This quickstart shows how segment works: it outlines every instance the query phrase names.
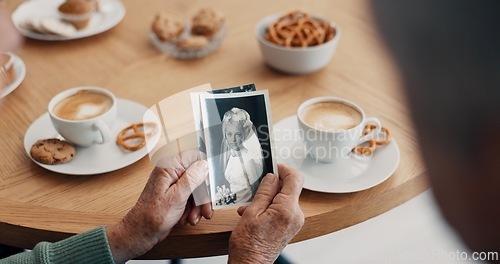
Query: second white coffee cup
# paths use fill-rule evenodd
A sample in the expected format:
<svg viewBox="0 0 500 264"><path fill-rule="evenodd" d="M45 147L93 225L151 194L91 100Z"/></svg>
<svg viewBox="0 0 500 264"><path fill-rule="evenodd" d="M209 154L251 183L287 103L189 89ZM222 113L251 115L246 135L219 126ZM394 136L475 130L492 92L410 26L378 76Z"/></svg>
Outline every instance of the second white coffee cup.
<svg viewBox="0 0 500 264"><path fill-rule="evenodd" d="M103 144L111 141L111 128L117 115L117 100L113 93L103 88L86 86L74 88L64 91L58 94L49 102L48 111L54 128L68 141L79 146L86 147L96 144Z"/></svg>
<svg viewBox="0 0 500 264"><path fill-rule="evenodd" d="M349 158L354 147L371 139L381 132L381 124L378 118L367 118L363 110L357 105L352 102L345 99L334 97L317 97L306 101L299 106L297 114L301 133L308 155L317 161L324 162L337 162L345 160ZM366 135L362 136L365 126L369 123L375 124L376 128Z"/></svg>

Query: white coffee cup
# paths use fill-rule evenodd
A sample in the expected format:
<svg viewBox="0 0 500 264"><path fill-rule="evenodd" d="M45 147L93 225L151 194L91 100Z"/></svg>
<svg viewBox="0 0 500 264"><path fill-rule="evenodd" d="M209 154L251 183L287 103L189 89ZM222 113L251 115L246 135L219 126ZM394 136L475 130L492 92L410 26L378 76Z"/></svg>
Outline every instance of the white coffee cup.
<svg viewBox="0 0 500 264"><path fill-rule="evenodd" d="M61 92L51 99L48 106L48 111L54 128L68 141L79 146L86 147L96 144L103 144L111 141L111 127L117 115L117 100L113 93L105 89L97 87L78 87Z"/></svg>
<svg viewBox="0 0 500 264"><path fill-rule="evenodd" d="M321 162L337 162L345 160L349 158L354 147L367 141L373 138L380 133L381 124L378 118L367 118L363 110L357 105L352 102L345 99L333 97L318 97L307 100L298 107L297 115L302 137L309 157ZM362 136L365 126L369 123L375 124L376 128L366 135Z"/></svg>

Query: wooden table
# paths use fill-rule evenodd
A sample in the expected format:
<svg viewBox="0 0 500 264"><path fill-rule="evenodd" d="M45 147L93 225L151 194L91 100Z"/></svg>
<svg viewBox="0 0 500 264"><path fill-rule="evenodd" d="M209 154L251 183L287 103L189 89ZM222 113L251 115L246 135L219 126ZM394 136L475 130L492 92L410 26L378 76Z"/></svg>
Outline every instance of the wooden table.
<svg viewBox="0 0 500 264"><path fill-rule="evenodd" d="M395 174L382 184L364 191L348 194L326 194L303 190L299 201L307 219L302 229L291 242L297 242L330 233L357 224L382 213L410 199L426 189L425 169L419 157L419 150L397 73L373 23L368 2L362 1L284 1L209 1L210 5L226 15L229 31L220 49L203 59L191 61L176 60L154 49L148 38L148 31L154 15L160 10L173 10L183 14L191 14L209 2L199 0L177 1L150 0L146 5L144 1L126 0L124 4L127 11L125 18L118 26L102 34L84 39L64 42L47 42L28 39L16 53L23 59L27 67L26 78L19 88L0 101L0 147L0 244L31 248L40 241L56 241L98 226L116 222L133 206L142 191L152 167L147 157L132 165L114 172L91 176L71 176L54 173L37 166L26 154L23 147L23 137L30 124L46 111L49 100L59 92L72 87L90 85L108 88L121 98L129 98L150 107L160 100L185 89L209 82L215 87L226 87L254 82L258 89L268 89L270 93L273 121L278 121L293 114L300 103L314 96L339 96L355 101L371 116L378 116L391 131L400 146L401 160ZM288 11L291 6L301 8L334 21L342 28L342 39L330 64L318 72L301 76L286 75L272 70L264 64L254 34L254 27L262 17L272 13ZM235 210L216 211L212 221L203 221L196 227L175 228L168 238L142 257L151 259L208 256L226 254L228 238L239 218ZM13 9L22 1L8 2L8 8Z"/></svg>

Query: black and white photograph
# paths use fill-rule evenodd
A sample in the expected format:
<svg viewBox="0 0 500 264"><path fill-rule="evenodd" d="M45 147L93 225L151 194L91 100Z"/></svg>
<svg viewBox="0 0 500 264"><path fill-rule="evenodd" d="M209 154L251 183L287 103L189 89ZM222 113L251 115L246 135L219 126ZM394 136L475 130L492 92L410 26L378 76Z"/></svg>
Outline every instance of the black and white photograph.
<svg viewBox="0 0 500 264"><path fill-rule="evenodd" d="M269 173L277 173L276 160L273 155L272 124L270 117L269 97L267 91L255 91L253 92L231 93L216 94L204 93L199 93L201 119L200 123L195 115L195 122L202 125L205 142L205 149L209 166L210 190L213 208L216 209L235 205L239 206L248 204L252 201L262 177Z"/></svg>
<svg viewBox="0 0 500 264"><path fill-rule="evenodd" d="M206 154L206 146L203 131L203 122L201 110L200 97L201 92L194 92L190 93L192 109L193 113L193 117L195 124L196 133L199 151ZM231 94L236 93L251 92L256 91L255 84L247 84L244 85L233 87L214 90L206 91L207 93L216 94Z"/></svg>

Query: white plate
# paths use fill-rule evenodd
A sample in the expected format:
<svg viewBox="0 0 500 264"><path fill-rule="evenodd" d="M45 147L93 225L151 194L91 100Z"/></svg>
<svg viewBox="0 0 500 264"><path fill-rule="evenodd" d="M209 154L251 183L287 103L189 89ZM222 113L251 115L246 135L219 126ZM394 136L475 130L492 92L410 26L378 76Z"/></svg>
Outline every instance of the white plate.
<svg viewBox="0 0 500 264"><path fill-rule="evenodd" d="M313 159L306 157L305 147L299 134L297 116L291 116L281 121L274 125L274 132L277 157L278 162L292 167L301 172L304 176L304 188L314 191L329 193L347 193L359 191L373 187L383 182L393 174L399 163L400 157L399 147L393 138L389 144L377 148L375 152L371 158L362 158L354 155L348 160L338 163L316 163Z"/></svg>
<svg viewBox="0 0 500 264"><path fill-rule="evenodd" d="M11 53L8 53L12 56L13 60L13 64L14 70L16 74L16 79L4 89L0 92L0 98L1 98L7 95L16 89L21 83L23 81L26 74L26 67L23 61L20 57L15 54Z"/></svg>
<svg viewBox="0 0 500 264"><path fill-rule="evenodd" d="M34 160L33 161L42 167L51 171L65 174L76 175L88 175L104 173L116 170L127 166L139 160L143 157L148 154L148 149L152 149L157 142L159 137L156 140L148 141L148 145L136 151L131 152L124 150L113 141L105 144L92 146L86 148L76 147L76 153L73 159L68 163L56 165L49 165L40 163ZM144 106L138 103L124 99L118 99L118 114L112 128L113 139L124 128L134 123L139 123L143 121L143 115L148 109ZM31 147L38 139L55 138L62 138L53 127L48 113L45 113L34 122L28 129L24 138L24 146L27 154L31 159L30 152Z"/></svg>
<svg viewBox="0 0 500 264"><path fill-rule="evenodd" d="M30 38L42 40L57 41L77 39L92 36L106 31L117 25L123 18L125 14L125 9L122 3L118 0L103 0L99 1L99 12L94 13L92 16L88 26L71 36L64 36L38 33L25 29L20 26L25 19L29 17L46 17L59 18L58 10L58 6L64 2L64 0L31 0L23 3L13 12L12 19L15 25L23 35Z"/></svg>

